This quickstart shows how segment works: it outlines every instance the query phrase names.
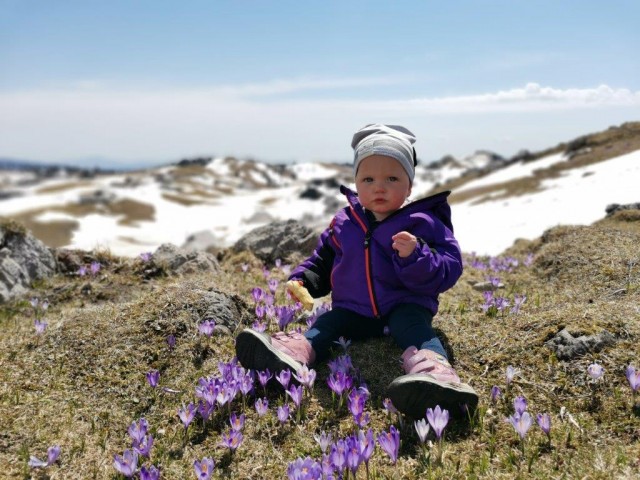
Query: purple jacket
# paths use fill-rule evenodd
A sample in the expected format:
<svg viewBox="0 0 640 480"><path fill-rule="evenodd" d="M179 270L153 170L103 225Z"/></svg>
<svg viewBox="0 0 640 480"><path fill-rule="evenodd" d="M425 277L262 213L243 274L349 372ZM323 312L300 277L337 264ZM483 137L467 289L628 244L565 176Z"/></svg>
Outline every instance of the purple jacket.
<svg viewBox="0 0 640 480"><path fill-rule="evenodd" d="M342 307L369 317L384 316L399 303L412 303L427 307L434 315L438 308L438 294L452 287L462 274L462 261L460 248L454 236L447 199L450 192L444 192L410 203L380 222L376 222L363 208L354 192L342 185L341 192L346 195L349 205L337 213L330 225L322 234L314 252L291 273L290 279L301 280L314 298L320 297L332 292L332 303L334 307ZM419 238L415 252L403 259L391 248L392 242L391 237L401 231L407 231Z"/></svg>

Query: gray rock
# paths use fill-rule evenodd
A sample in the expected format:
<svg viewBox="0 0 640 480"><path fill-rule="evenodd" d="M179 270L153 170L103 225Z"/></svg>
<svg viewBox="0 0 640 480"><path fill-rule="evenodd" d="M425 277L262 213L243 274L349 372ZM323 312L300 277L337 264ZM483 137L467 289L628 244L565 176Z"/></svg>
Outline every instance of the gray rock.
<svg viewBox="0 0 640 480"><path fill-rule="evenodd" d="M248 323L253 318L251 310L245 301L238 296L229 294L215 290L203 292L201 303L197 306L198 310L205 311L203 319L210 319L214 320L216 324L215 331L218 333L231 335L238 327L241 324Z"/></svg>
<svg viewBox="0 0 640 480"><path fill-rule="evenodd" d="M619 211L628 210L640 210L640 202L635 203L622 205L620 204L612 204L608 205L605 209L607 216L611 216L615 213Z"/></svg>
<svg viewBox="0 0 640 480"><path fill-rule="evenodd" d="M23 294L29 289L32 282L36 280L48 277L56 273L57 266L55 258L51 250L29 233L13 226L0 225L0 303L4 303L11 299Z"/></svg>
<svg viewBox="0 0 640 480"><path fill-rule="evenodd" d="M256 228L238 240L232 248L234 252L250 251L264 262L270 264L274 262L277 258L286 259L293 253L301 253L305 256L310 255L318 240L317 233L295 220L291 220L274 222L264 226Z"/></svg>
<svg viewBox="0 0 640 480"><path fill-rule="evenodd" d="M484 281L482 282L477 282L472 284L472 288L477 291L483 292L490 291L494 291L498 289L503 288L506 286L501 282L496 285L493 283L489 281Z"/></svg>
<svg viewBox="0 0 640 480"><path fill-rule="evenodd" d="M596 335L586 335L575 337L565 328L549 340L545 342L546 346L555 352L557 358L561 360L569 360L590 352L597 352L601 350L605 347L615 343L615 337L609 332L605 330Z"/></svg>
<svg viewBox="0 0 640 480"><path fill-rule="evenodd" d="M115 200L116 196L114 193L103 190L95 190L93 192L81 195L78 201L79 204L84 205L106 205L111 203Z"/></svg>
<svg viewBox="0 0 640 480"><path fill-rule="evenodd" d="M221 242L210 230L205 230L191 234L187 237L185 243L179 248L189 251L207 251L211 253L216 250Z"/></svg>
<svg viewBox="0 0 640 480"><path fill-rule="evenodd" d="M158 266L162 266L166 273L173 273L179 275L205 271L212 271L216 272L220 270L219 264L216 258L213 254L206 252L181 249L174 245L170 244L162 244L153 254L154 263Z"/></svg>

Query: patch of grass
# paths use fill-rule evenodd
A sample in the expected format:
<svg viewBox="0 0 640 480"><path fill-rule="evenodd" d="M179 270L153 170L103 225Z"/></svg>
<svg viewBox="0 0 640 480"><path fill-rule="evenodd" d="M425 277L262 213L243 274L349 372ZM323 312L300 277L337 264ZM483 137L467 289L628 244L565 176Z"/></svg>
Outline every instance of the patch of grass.
<svg viewBox="0 0 640 480"><path fill-rule="evenodd" d="M441 296L441 309L433 323L451 350L458 374L482 396L477 416L470 424L453 420L445 431L442 462L438 461L437 442L423 452L410 418L389 417L382 407L386 385L400 373L399 349L389 337L353 344L348 351L371 393L366 408L375 435L395 424L401 432L400 458L394 467L378 446L369 465L371 479L634 478L640 476L638 457L640 414L623 373L630 362L638 368L637 344L640 339L640 291L629 286L640 284L640 224L613 217L588 227L556 227L534 242L518 242L503 255L523 259L533 252L533 263L507 272L491 272L467 266L458 285ZM208 456L215 460L214 478L284 478L288 463L299 457L321 458L312 434L330 430L336 440L353 432L355 427L346 406L338 412L326 383L327 365L316 365L318 376L301 421L279 426L274 408L289 400L278 387L267 390L271 412L259 419L251 397L243 408L241 399L215 411L206 426L199 418L190 425L186 439L176 410L196 398L194 389L200 377L219 374L218 365L234 358L234 338L220 334L208 339L198 334L198 324L203 318L202 293L214 288L244 298L242 324L250 323L253 286L267 288L262 263L249 253L223 254L220 273L146 278L140 274L140 260L121 259L106 251L86 253L82 260L96 259L104 265L97 278L55 277L39 283L28 295L51 301L44 318L48 325L42 336L34 335L34 308L23 300L0 306L0 468L3 478L28 478L28 456L46 457L46 448L57 443L63 449L59 463L48 468L42 478L116 478L112 456L131 446L126 430L133 421L146 417L155 440L150 463L160 466L164 479L193 478L193 461ZM566 361L559 361L543 343L564 327L576 334L608 330L616 338L615 345ZM518 315L503 311L489 317L482 312L483 295L471 287L491 273L506 285L496 295L527 294L527 300ZM534 423L523 445L505 418L513 413L513 397L525 395L531 415L548 411L552 419L551 442ZM245 412L244 442L233 456L219 445L222 434L229 430L229 411ZM603 381L595 383L586 375L587 366L595 361L606 369ZM160 371L160 385L170 391L154 390L146 382L145 373L153 368ZM505 371L510 364L521 371L507 389ZM500 386L504 396L494 405L489 397L492 385ZM170 333L176 337L175 350L169 350L165 339ZM284 273L271 266L272 276L284 280ZM366 478L363 465L356 478ZM278 290L278 304L286 301ZM257 396L266 396L258 384Z"/></svg>

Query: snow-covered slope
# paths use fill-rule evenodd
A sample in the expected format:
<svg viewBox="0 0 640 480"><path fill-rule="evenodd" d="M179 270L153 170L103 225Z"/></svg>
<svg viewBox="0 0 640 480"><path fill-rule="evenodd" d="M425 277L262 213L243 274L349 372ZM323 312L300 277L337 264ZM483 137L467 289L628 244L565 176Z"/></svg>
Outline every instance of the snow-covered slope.
<svg viewBox="0 0 640 480"><path fill-rule="evenodd" d="M206 162L167 166L146 171L90 177L59 174L42 179L32 172L0 172L0 216L18 219L28 225L36 225L43 241L53 244L54 229L66 228L67 247L89 250L98 247L108 248L115 254L130 256L153 250L162 243L183 244L189 235L202 231L211 231L219 248L229 246L252 229L275 220L294 218L316 229L324 227L345 201L338 189L339 183L353 187L351 166L313 163L275 166L252 161L216 158ZM454 196L466 193L470 197L452 204L455 232L464 251L497 255L519 238L536 238L547 228L559 224L588 224L603 217L606 204L640 202L640 150L584 167L563 170L560 175L543 180L534 191L502 198L502 190L491 187L520 178L531 177L535 172L569 160L562 154L552 154L533 161L509 163L489 152L481 152L460 162L442 162L436 167L418 166L412 198L419 198L436 187L474 171L473 179L454 188Z"/></svg>

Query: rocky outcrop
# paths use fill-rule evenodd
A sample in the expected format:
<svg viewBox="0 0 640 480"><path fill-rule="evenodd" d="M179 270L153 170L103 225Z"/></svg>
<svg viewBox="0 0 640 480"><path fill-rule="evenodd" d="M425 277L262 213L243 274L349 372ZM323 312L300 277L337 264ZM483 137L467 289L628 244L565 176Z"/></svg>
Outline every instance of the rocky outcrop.
<svg viewBox="0 0 640 480"><path fill-rule="evenodd" d="M207 271L212 271L216 272L220 270L219 264L216 258L213 254L202 251L186 250L171 244L162 244L153 254L153 263L157 266L162 268L165 273L179 275Z"/></svg>
<svg viewBox="0 0 640 480"><path fill-rule="evenodd" d="M13 223L0 225L0 303L3 303L22 294L26 293L33 281L53 275L56 271L56 261L52 251L37 239L18 225Z"/></svg>
<svg viewBox="0 0 640 480"><path fill-rule="evenodd" d="M275 222L255 229L239 239L232 248L233 252L251 251L257 257L267 264L272 264L278 258L285 260L294 253L301 253L306 256L310 254L317 243L318 235L312 230L304 226L295 220L289 220Z"/></svg>
<svg viewBox="0 0 640 480"><path fill-rule="evenodd" d="M586 354L592 352L597 352L608 346L615 344L615 337L609 332L605 330L596 335L582 335L575 338L567 329L563 329L544 344L553 351L558 359L563 360L569 360Z"/></svg>
<svg viewBox="0 0 640 480"><path fill-rule="evenodd" d="M622 205L620 204L612 204L608 205L605 209L607 216L611 216L620 211L631 210L640 210L640 202L635 203L627 204Z"/></svg>

